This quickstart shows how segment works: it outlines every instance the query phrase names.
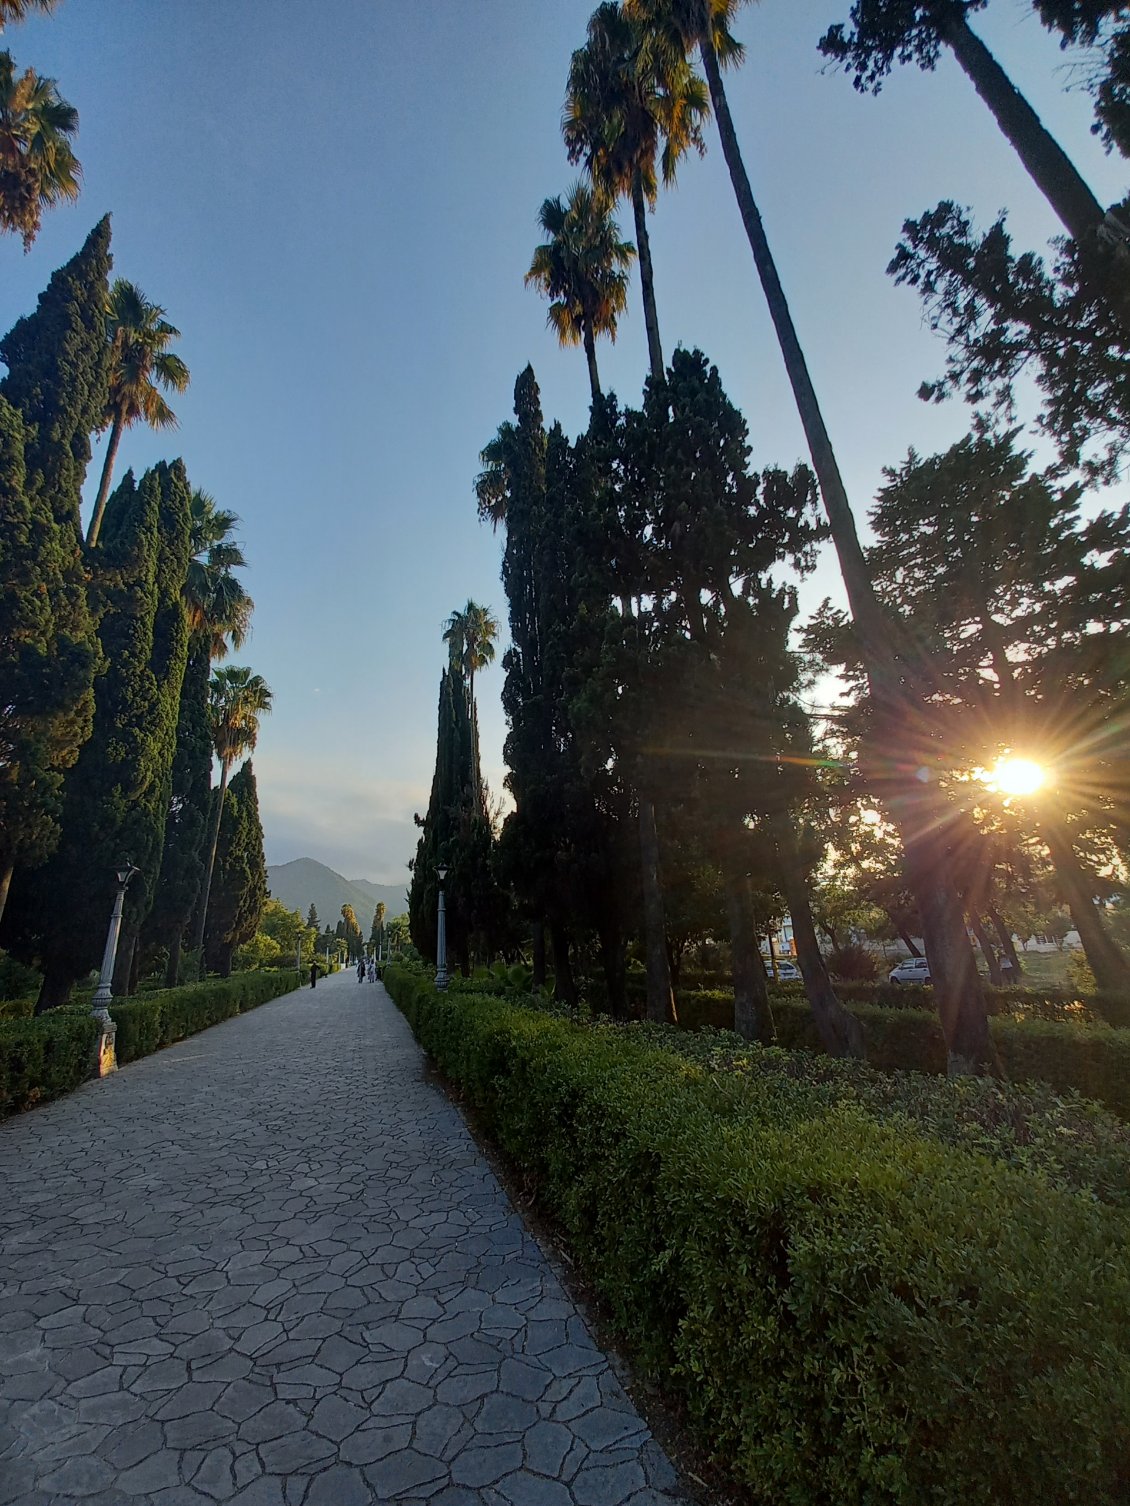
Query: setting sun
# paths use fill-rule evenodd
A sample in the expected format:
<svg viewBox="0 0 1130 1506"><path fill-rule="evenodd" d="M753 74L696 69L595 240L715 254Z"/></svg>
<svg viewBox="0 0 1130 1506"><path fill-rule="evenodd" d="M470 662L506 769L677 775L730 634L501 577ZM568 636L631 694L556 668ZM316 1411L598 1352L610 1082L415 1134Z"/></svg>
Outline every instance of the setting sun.
<svg viewBox="0 0 1130 1506"><path fill-rule="evenodd" d="M1029 759L1007 756L998 760L992 770L986 772L983 777L989 787L1009 796L1027 796L1039 791L1045 780L1045 772L1038 764Z"/></svg>

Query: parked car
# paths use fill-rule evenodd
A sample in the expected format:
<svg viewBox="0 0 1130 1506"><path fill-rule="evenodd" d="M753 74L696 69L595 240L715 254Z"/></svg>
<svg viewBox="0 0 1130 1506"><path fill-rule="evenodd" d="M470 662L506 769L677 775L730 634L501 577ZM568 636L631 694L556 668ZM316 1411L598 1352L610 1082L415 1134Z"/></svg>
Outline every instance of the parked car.
<svg viewBox="0 0 1130 1506"><path fill-rule="evenodd" d="M889 975L889 982L893 984L910 983L927 984L931 983L931 978L929 966L927 959L923 957L907 958L893 968Z"/></svg>
<svg viewBox="0 0 1130 1506"><path fill-rule="evenodd" d="M777 973L779 981L801 981L802 975L798 967L792 962L779 959L777 963ZM771 961L763 958L768 977L772 980L773 974Z"/></svg>

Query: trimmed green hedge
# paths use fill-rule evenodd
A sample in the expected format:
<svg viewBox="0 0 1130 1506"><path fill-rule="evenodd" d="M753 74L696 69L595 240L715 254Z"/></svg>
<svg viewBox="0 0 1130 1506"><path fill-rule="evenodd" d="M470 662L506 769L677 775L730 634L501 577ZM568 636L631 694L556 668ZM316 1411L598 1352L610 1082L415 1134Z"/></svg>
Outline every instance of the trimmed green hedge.
<svg viewBox="0 0 1130 1506"><path fill-rule="evenodd" d="M112 1003L111 1012L117 1026L116 1045L118 1063L122 1065L296 989L301 981L292 968L288 971L251 971L235 974L227 979L213 979L162 991L154 995Z"/></svg>
<svg viewBox="0 0 1130 1506"><path fill-rule="evenodd" d="M385 982L441 1071L460 1085L503 1150L523 1169L564 1228L638 1360L678 1394L713 1456L761 1499L826 1506L1025 1506L1033 1500L1116 1506L1130 1491L1130 1262L1127 1217L1044 1178L920 1136L845 1102L817 1112L802 1086L712 1072L618 1028L585 1026L494 998L436 994L428 978L389 968Z"/></svg>
<svg viewBox="0 0 1130 1506"><path fill-rule="evenodd" d="M1099 1024L1085 1025L1058 1023L1035 1018L991 1017L990 1028L1006 1076L1013 1081L1041 1080L1062 1092L1074 1091L1100 1102L1124 1119L1130 1119L1130 1031ZM848 1007L864 1026L868 1063L884 1070L906 1069L926 1073L946 1073L946 1053L939 1020L933 1010L895 1009L851 1001ZM804 995L773 990L770 999L777 1044L788 1049L819 1051L823 1049ZM729 1031L733 1025L733 997L729 992L702 991L679 1000L679 1025L692 1031L706 1026Z"/></svg>
<svg viewBox="0 0 1130 1506"><path fill-rule="evenodd" d="M0 1116L28 1108L70 1092L89 1075L94 1044L98 1033L97 1023L87 1010L81 1012L59 1011L53 1015L32 1019L0 1020Z"/></svg>
<svg viewBox="0 0 1130 1506"><path fill-rule="evenodd" d="M117 1026L116 1042L117 1060L122 1065L196 1032L287 993L300 984L293 969L290 974L249 972L111 1004L111 1013ZM30 1107L75 1089L89 1074L97 1025L87 1005L60 1008L38 1018L0 1020L0 1116Z"/></svg>

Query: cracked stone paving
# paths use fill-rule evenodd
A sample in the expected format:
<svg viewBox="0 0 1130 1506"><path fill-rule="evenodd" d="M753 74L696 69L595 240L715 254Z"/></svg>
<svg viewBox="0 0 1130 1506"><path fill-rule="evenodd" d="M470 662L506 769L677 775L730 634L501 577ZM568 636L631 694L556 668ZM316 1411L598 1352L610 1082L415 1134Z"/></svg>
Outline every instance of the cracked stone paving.
<svg viewBox="0 0 1130 1506"><path fill-rule="evenodd" d="M675 1474L450 1103L425 1077L423 1056L384 989L345 972L200 1034L0 1127L0 1503L181 1506L353 1506L389 1500L415 1506L675 1506Z"/></svg>

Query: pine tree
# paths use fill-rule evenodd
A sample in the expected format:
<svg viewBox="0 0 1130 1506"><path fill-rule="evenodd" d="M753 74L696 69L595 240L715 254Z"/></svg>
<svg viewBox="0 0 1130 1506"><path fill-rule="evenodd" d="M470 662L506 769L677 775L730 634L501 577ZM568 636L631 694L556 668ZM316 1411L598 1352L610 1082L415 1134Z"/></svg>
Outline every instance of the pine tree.
<svg viewBox="0 0 1130 1506"><path fill-rule="evenodd" d="M44 974L39 1010L64 1002L75 979L98 964L115 887L114 869L127 858L142 870L130 886L123 930L133 934L148 904L162 847L179 698L187 648L187 626L179 596L187 561L187 493L182 470L162 465L146 473L139 486L129 472L112 497L93 589L99 602L99 641L106 669L97 682L93 732L65 782L59 847L45 867L20 877L8 943L18 955L38 958Z"/></svg>
<svg viewBox="0 0 1130 1506"><path fill-rule="evenodd" d="M53 276L34 313L22 319L0 343L0 354L10 369L0 387L5 404L0 416L0 521L5 553L4 583L0 591L0 704L4 705L3 774L0 787L0 914L2 918L14 864L38 865L57 845L61 778L90 734L94 705L93 682L99 659L98 642L88 605L81 546L80 493L90 455L90 435L105 397L107 374L103 319L110 261L108 219L92 232L82 250Z"/></svg>
<svg viewBox="0 0 1130 1506"><path fill-rule="evenodd" d="M230 781L223 811L212 886L210 890L205 938L205 953L208 967L225 977L230 975L233 952L255 935L268 894L262 830L252 764L248 760Z"/></svg>
<svg viewBox="0 0 1130 1506"><path fill-rule="evenodd" d="M306 923L307 928L313 930L317 935L319 924L319 920L315 904L311 903L307 914Z"/></svg>

